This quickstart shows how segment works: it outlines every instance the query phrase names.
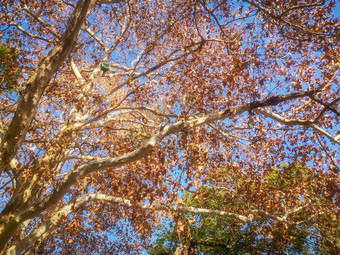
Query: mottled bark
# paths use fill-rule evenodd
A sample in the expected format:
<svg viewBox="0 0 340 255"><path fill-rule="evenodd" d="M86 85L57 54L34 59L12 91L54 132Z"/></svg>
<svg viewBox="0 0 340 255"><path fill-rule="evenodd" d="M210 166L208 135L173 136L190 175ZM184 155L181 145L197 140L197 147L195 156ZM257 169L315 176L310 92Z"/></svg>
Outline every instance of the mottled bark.
<svg viewBox="0 0 340 255"><path fill-rule="evenodd" d="M42 63L26 83L26 88L19 102L14 116L2 139L0 149L0 171L4 171L17 152L21 145L30 126L43 93L48 85L50 80L69 55L85 21L90 10L94 0L80 0L77 5L69 20L67 28L61 39L57 44L50 52L48 56L42 61Z"/></svg>
<svg viewBox="0 0 340 255"><path fill-rule="evenodd" d="M4 171L14 157L21 145L30 126L41 98L45 89L48 85L50 80L69 55L81 31L81 29L92 7L94 0L79 0L69 20L67 28L64 34L58 43L50 52L39 67L29 79L22 97L19 102L14 116L1 142L0 153L0 171ZM3 250L5 246L10 239L16 232L18 228L24 219L20 214L16 205L20 204L21 206L25 199L23 195L18 196L18 193L6 207L5 207L0 216L0 250Z"/></svg>

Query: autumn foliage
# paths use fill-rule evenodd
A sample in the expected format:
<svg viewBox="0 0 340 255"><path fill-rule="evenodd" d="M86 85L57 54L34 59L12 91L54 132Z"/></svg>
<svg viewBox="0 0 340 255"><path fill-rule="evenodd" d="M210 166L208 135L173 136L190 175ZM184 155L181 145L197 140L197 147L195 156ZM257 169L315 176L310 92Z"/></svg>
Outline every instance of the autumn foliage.
<svg viewBox="0 0 340 255"><path fill-rule="evenodd" d="M0 2L1 73L0 100L0 210L0 249L5 254L20 254L25 251L40 254L139 254L150 247L150 239L156 226L169 219L177 228L175 232L181 243L175 253L197 253L201 247L191 245L196 239L192 229L196 221L212 217L235 224L227 235L236 235L237 229L252 227L254 237L265 237L266 252L271 253L270 246L285 253L295 240L291 229L297 229L310 241L321 245L314 252L338 253L340 247L336 231L339 227L339 121L340 115L339 104L340 30L335 1L289 0L264 1L252 0L209 1L199 0L178 1L90 0L13 0Z"/></svg>

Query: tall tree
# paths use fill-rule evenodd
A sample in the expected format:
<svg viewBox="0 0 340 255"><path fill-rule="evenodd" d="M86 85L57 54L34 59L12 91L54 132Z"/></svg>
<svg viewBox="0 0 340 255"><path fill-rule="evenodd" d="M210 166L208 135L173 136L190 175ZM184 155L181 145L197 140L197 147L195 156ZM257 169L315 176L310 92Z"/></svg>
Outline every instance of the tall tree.
<svg viewBox="0 0 340 255"><path fill-rule="evenodd" d="M335 229L327 224L327 214L337 218L339 162L337 156L340 144L337 127L339 123L339 20L334 15L335 1L289 0L282 1L232 0L147 1L121 0L41 0L27 1L11 0L0 3L1 39L18 50L18 59L22 75L18 81L19 93L1 94L0 170L1 183L0 248L4 253L15 254L30 250L40 253L67 252L138 253L149 244L148 239L154 225L167 215L178 221L181 213L216 215L249 224L257 217L290 225L298 225L311 219L324 222L323 234ZM287 188L284 195L293 197L290 203L277 204L276 197L267 195L265 186L258 185L257 195L247 197L244 192L231 197L229 206L222 206L215 210L204 208L181 206L180 196L183 190L194 191L205 185L217 185L221 188L227 187L234 174L245 187L248 179L259 182L264 175L281 164L296 161L307 166L319 176L311 188L327 202L321 205L304 189ZM227 175L220 170L227 165L230 170Z"/></svg>

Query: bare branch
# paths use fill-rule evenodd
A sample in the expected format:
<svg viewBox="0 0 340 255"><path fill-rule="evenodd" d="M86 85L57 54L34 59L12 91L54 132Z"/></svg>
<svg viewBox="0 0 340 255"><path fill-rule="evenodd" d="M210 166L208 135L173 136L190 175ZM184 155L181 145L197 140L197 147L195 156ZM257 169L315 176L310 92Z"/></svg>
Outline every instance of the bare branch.
<svg viewBox="0 0 340 255"><path fill-rule="evenodd" d="M208 126L209 126L223 136L223 137L228 138L232 137L237 139L240 140L251 142L251 140L239 137L235 135L229 134L228 134L217 128L211 124L208 124Z"/></svg>
<svg viewBox="0 0 340 255"><path fill-rule="evenodd" d="M99 157L90 156L74 155L67 155L65 158L65 160L75 159L88 160L93 160L98 158Z"/></svg>
<svg viewBox="0 0 340 255"><path fill-rule="evenodd" d="M96 201L103 201L114 205L127 207L130 208L138 207L143 210L145 210L175 212L192 214L203 215L207 215L235 219L246 223L253 221L253 216L246 216L230 212L218 210L185 206L173 205L149 204L144 203L134 204L129 200L118 197L110 196L103 194L89 194L79 198L75 202L65 206L53 215L36 229L11 247L10 251L16 251L17 254L27 249L35 242L39 240L42 241L49 238L52 231L58 226L59 222L87 202ZM254 209L251 213L260 215L279 221L294 225L301 224L307 220L296 223L289 221L287 218L291 215L304 209L310 205L310 200L309 202L299 207L293 208L287 211L283 217L276 216L262 210Z"/></svg>
<svg viewBox="0 0 340 255"><path fill-rule="evenodd" d="M81 125L79 125L79 128L85 129L89 128L93 128L102 126L111 121L115 119L115 116L122 114L134 112L140 113L142 115L147 119L145 115L144 115L139 111L147 111L155 115L167 118L177 118L178 116L179 115L171 114L166 114L155 110L151 108L141 106L139 107L117 107L109 109L87 121ZM106 116L105 118L103 117Z"/></svg>
<svg viewBox="0 0 340 255"><path fill-rule="evenodd" d="M296 222L288 220L289 217L293 214L301 211L307 208L311 203L311 201L309 200L304 204L298 207L295 207L290 209L285 212L284 216L280 217L281 216L276 216L263 210L259 209L253 209L253 213L272 219L277 221L284 222L291 225L298 225L309 220L309 219L302 221Z"/></svg>

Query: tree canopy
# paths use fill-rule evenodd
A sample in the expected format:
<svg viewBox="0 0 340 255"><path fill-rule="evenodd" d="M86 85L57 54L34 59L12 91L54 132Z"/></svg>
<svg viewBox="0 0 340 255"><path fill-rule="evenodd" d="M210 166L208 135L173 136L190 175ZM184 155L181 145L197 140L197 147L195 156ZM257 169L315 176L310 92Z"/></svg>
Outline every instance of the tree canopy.
<svg viewBox="0 0 340 255"><path fill-rule="evenodd" d="M24 252L56 254L67 253L137 254L150 247L150 238L156 225L168 218L177 226L177 233L188 231L185 215L217 218L224 222L233 222L238 226L256 226L254 238L268 236L268 243L274 243L276 228L282 239L277 247L287 246L291 241L287 229L300 229L304 234L324 240L336 253L340 248L336 235L339 219L339 101L340 33L336 2L332 0L229 0L144 1L126 0L11 0L0 2L1 37L0 152L0 250L5 254L20 254ZM293 170L298 162L300 170ZM185 198L182 194L195 194ZM312 234L303 232L313 229Z"/></svg>
<svg viewBox="0 0 340 255"><path fill-rule="evenodd" d="M303 220L296 224L288 224L282 220L274 221L272 217L264 217L251 215L253 222L241 223L237 220L210 215L198 215L194 216L190 214L183 215L175 224L160 227L157 238L149 251L150 255L174 254L178 251L189 254L216 255L233 254L335 254L339 251L337 245L338 240L336 214L329 214L317 219L305 220L305 212L295 213L305 208L296 208L294 217L295 221ZM185 206L204 208L215 210L225 210L230 211L232 207L242 209L248 206L255 208L261 208L256 203L261 201L253 198L252 205L246 202L250 197L258 196L257 192L263 192L260 196L269 201L275 198L272 211L280 210L288 204L296 202L301 194L307 197L313 197L314 202L325 209L327 202L315 188L317 183L322 181L313 171L296 163L282 166L269 172L259 180L243 180L236 175L228 185L218 189L214 185L202 187L199 191L185 193ZM230 176L227 168L222 171ZM299 191L292 195L290 190ZM231 198L236 195L237 199ZM326 229L324 222L328 225Z"/></svg>

